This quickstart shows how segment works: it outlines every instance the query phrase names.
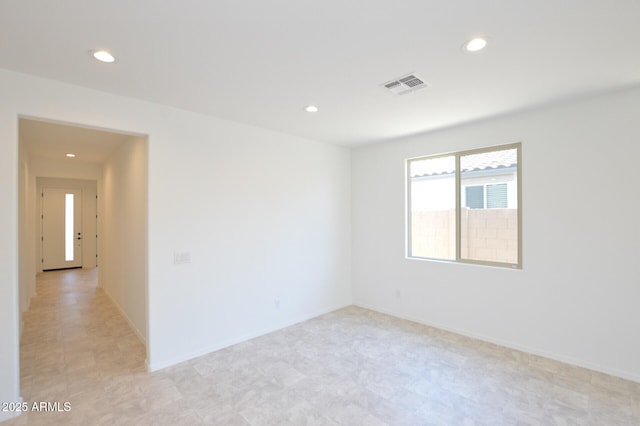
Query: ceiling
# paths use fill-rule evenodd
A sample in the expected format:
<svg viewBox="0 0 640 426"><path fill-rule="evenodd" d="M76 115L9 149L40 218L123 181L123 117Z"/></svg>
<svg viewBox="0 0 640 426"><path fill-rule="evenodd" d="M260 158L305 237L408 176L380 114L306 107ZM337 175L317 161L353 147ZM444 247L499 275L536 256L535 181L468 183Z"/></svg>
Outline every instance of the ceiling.
<svg viewBox="0 0 640 426"><path fill-rule="evenodd" d="M588 94L640 84L640 1L636 0L370 0L366 1L310 0L193 0L171 1L143 0L1 0L0 5L0 67L202 113L320 141L355 146L428 131ZM428 83L428 88L404 95L395 95L382 88L381 83L414 72ZM484 51L465 54L460 47L466 40L479 35L487 36L489 43ZM101 64L88 56L89 49L108 49L118 58L114 64ZM310 103L319 106L319 113L307 113L302 108Z"/></svg>
<svg viewBox="0 0 640 426"><path fill-rule="evenodd" d="M31 157L61 160L70 162L93 163L103 163L126 141L131 140L132 136L95 129L24 118L20 118L19 123L19 132L20 142L24 144ZM76 154L74 158L65 158L66 153Z"/></svg>

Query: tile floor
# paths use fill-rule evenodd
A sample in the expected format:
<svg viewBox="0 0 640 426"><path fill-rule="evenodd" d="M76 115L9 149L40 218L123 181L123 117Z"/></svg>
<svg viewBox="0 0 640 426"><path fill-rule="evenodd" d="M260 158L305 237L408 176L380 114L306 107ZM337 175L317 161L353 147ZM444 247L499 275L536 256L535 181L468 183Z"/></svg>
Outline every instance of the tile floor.
<svg viewBox="0 0 640 426"><path fill-rule="evenodd" d="M27 412L2 426L35 425L405 425L640 425L640 384L541 358L355 307L342 309L261 337L152 373L144 372L145 349L96 282L95 269L40 273L37 282L38 293L26 315L21 347L22 397L30 404L36 402L70 402L71 412Z"/></svg>

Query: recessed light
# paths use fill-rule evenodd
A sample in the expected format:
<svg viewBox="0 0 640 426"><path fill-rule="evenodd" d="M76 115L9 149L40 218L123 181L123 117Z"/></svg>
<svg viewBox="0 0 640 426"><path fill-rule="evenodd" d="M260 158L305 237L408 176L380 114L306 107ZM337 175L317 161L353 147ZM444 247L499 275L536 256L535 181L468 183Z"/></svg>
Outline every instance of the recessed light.
<svg viewBox="0 0 640 426"><path fill-rule="evenodd" d="M92 50L89 52L92 57L97 60L106 63L111 63L115 62L115 57L109 52L105 50Z"/></svg>
<svg viewBox="0 0 640 426"><path fill-rule="evenodd" d="M309 105L304 108L305 110L306 111L311 113L320 111L319 110L319 108L317 106L313 105Z"/></svg>
<svg viewBox="0 0 640 426"><path fill-rule="evenodd" d="M67 152L66 157L73 158L77 155L74 154L72 153L68 153Z"/></svg>
<svg viewBox="0 0 640 426"><path fill-rule="evenodd" d="M477 37L479 38L474 38L464 43L462 47L463 50L469 52L476 52L481 50L485 48L487 44L487 42L486 38Z"/></svg>

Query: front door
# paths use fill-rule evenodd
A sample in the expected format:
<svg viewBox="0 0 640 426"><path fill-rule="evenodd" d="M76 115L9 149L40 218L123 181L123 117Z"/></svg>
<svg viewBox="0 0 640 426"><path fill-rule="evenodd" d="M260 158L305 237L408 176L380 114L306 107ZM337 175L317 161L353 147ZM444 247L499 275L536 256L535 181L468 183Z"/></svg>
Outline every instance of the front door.
<svg viewBox="0 0 640 426"><path fill-rule="evenodd" d="M82 267L82 189L43 188L42 197L42 270L49 270Z"/></svg>

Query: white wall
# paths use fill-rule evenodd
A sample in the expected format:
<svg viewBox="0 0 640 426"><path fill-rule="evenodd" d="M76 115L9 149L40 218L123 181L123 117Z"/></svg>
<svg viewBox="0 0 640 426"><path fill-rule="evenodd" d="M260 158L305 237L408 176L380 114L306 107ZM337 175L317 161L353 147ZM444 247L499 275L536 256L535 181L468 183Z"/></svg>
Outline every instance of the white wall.
<svg viewBox="0 0 640 426"><path fill-rule="evenodd" d="M57 160L48 158L32 157L29 162L31 169L31 175L34 177L45 177L67 179L94 180L99 182L102 178L102 165L95 163L78 162L74 161Z"/></svg>
<svg viewBox="0 0 640 426"><path fill-rule="evenodd" d="M35 232L35 180L31 178L31 170L29 154L24 146L20 144L19 149L19 170L18 183L19 213L18 217L19 263L19 271L18 275L19 287L19 307L18 311L20 315L29 308L30 300L35 294L36 290L35 285L36 255L35 246L36 239ZM20 332L24 324L21 320L20 325Z"/></svg>
<svg viewBox="0 0 640 426"><path fill-rule="evenodd" d="M100 260L100 284L120 310L143 343L147 340L147 178L147 138L132 137L126 142L104 163L103 186L101 203L103 207L102 220L102 243L103 251Z"/></svg>
<svg viewBox="0 0 640 426"><path fill-rule="evenodd" d="M512 115L424 135L357 149L352 153L353 285L356 304L502 344L640 381L640 287L636 265L640 244L638 181L638 159L640 155L640 90L635 89ZM523 217L523 270L513 270L449 263L405 259L405 158L511 143L520 141L522 145Z"/></svg>
<svg viewBox="0 0 640 426"><path fill-rule="evenodd" d="M17 119L21 115L149 136L148 155L148 345L150 368L157 368L350 304L350 152L346 149L310 141L210 117L21 74L0 70L0 192L4 203L0 213L0 381L0 401L10 401L18 399L18 258L17 254L18 168ZM191 264L173 265L174 252L191 252ZM273 300L280 299L279 309Z"/></svg>
<svg viewBox="0 0 640 426"><path fill-rule="evenodd" d="M18 253L18 219L17 215L19 203L18 190L18 176L24 172L18 166L18 146L17 141L18 129L17 125L18 121L16 114L7 112L12 108L5 104L3 95L0 105L0 169L0 195L2 199L2 208L0 208L0 387L0 402L20 402L19 391L19 328ZM13 413L0 411L0 421L12 417ZM4 93L6 85L3 81L0 85L0 92ZM25 188L21 183L20 188Z"/></svg>
<svg viewBox="0 0 640 426"><path fill-rule="evenodd" d="M150 133L150 220L149 247L158 257L150 262L150 301L167 301L161 310L159 302L150 306L150 336L159 353L175 355L171 358L151 360L152 368L165 365L236 342L351 303L350 274L350 155L349 150L228 123L213 124L211 119L185 114L179 117L181 124L169 130L172 143L164 144L162 149L154 149L160 142ZM191 253L191 264L172 264L174 253Z"/></svg>

